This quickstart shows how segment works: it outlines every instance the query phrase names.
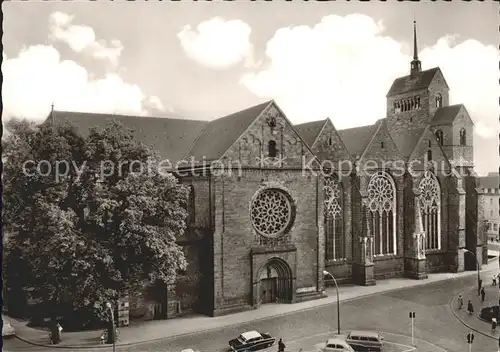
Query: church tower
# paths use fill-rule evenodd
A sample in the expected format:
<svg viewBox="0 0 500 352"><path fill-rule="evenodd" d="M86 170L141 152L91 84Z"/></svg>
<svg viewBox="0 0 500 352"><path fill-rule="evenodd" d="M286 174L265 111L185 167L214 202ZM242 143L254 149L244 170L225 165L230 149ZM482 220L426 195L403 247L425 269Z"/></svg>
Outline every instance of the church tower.
<svg viewBox="0 0 500 352"><path fill-rule="evenodd" d="M423 71L418 55L417 36L416 22L414 20L413 25L413 59L410 64L410 74L406 76L395 79L387 95L387 108L386 108L388 127L391 132L395 132L403 130L415 130L423 128L429 125L436 111L441 108L449 105L449 88L440 69L437 67Z"/></svg>
<svg viewBox="0 0 500 352"><path fill-rule="evenodd" d="M417 39L416 28L416 21L413 22L414 26L414 30L413 47L414 54L413 55L413 60L411 63L411 71L410 76L413 78L417 77L421 72L421 63L419 59L418 58Z"/></svg>

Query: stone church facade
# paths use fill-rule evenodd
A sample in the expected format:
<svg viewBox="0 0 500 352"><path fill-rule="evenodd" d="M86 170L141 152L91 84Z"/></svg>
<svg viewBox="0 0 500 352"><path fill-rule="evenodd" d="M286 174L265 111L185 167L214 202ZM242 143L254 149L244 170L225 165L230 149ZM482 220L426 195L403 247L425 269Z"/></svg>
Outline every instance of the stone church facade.
<svg viewBox="0 0 500 352"><path fill-rule="evenodd" d="M84 131L109 119L115 119L134 131L137 139L151 145L176 166L174 170L180 181L190 189L188 230L177 240L184 248L188 264L186 272L180 273L177 284L154 289L163 293L159 296L145 291L144 296L130 298L130 316L157 318L170 318L193 312L214 316L252 309L277 302L292 303L325 297L325 270L343 284L374 285L379 280L391 277L409 277L424 280L429 273L475 270L477 257L479 264L487 262L487 249L481 224L483 216L477 195L478 179L473 169L473 123L464 105L449 105L449 88L439 67L423 71L417 56L415 37L415 53L410 75L396 79L388 92L386 117L369 126L337 130L330 119L293 125L275 102L270 101L209 122L205 121L95 114L54 111L49 119L53 122L68 121Z"/></svg>

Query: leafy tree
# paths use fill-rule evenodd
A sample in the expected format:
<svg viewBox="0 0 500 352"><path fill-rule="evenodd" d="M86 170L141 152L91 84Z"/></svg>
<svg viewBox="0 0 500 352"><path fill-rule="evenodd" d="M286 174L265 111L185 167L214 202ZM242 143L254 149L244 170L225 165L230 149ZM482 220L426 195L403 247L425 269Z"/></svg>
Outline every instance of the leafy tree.
<svg viewBox="0 0 500 352"><path fill-rule="evenodd" d="M177 271L185 269L186 263L182 250L176 243L176 238L185 230L187 217L186 206L188 192L172 175L159 169L158 158L152 150L134 140L132 133L116 122L109 123L101 130L94 128L84 138L70 125L36 125L20 120L13 120L7 126L11 133L4 144L4 191L3 198L5 231L9 233L5 265L5 276L7 288L18 291L29 289L31 297L41 300L55 318L60 307L69 303L73 309L97 308L97 313L103 314L104 301L117 299L121 292L136 294L147 280L160 280L165 283L174 283ZM46 160L45 164L36 165L42 160ZM26 165L27 160L35 161Z"/></svg>

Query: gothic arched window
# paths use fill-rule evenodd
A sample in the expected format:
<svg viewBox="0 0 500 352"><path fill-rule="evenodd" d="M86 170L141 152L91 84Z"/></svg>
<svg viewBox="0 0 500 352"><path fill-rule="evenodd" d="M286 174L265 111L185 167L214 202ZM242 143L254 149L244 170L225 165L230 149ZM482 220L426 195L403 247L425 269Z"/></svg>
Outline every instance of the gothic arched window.
<svg viewBox="0 0 500 352"><path fill-rule="evenodd" d="M422 216L423 224L426 235L426 250L437 250L441 249L441 210L440 212L441 199L440 186L434 174L428 171L427 171L424 176L419 185Z"/></svg>
<svg viewBox="0 0 500 352"><path fill-rule="evenodd" d="M336 260L345 258L345 244L343 228L342 186L336 177L326 177L324 183L324 200L325 204L324 208L325 218L325 260Z"/></svg>
<svg viewBox="0 0 500 352"><path fill-rule="evenodd" d="M275 157L277 156L276 141L272 140L270 140L268 144L268 156L271 157Z"/></svg>
<svg viewBox="0 0 500 352"><path fill-rule="evenodd" d="M380 171L371 177L368 186L368 196L370 216L370 221L372 232L374 239L374 255L396 254L397 250L396 231L396 190L394 182L391 176L384 171Z"/></svg>
<svg viewBox="0 0 500 352"><path fill-rule="evenodd" d="M466 130L463 128L461 128L459 134L460 132L460 144L461 146L465 146L466 144Z"/></svg>
<svg viewBox="0 0 500 352"><path fill-rule="evenodd" d="M432 151L433 150L429 149L427 151L427 160L428 162L432 161Z"/></svg>
<svg viewBox="0 0 500 352"><path fill-rule="evenodd" d="M438 108L442 107L442 96L439 92L436 96L435 101L437 109Z"/></svg>
<svg viewBox="0 0 500 352"><path fill-rule="evenodd" d="M435 133L436 138L439 144L439 145L443 146L444 144L443 131L439 129Z"/></svg>

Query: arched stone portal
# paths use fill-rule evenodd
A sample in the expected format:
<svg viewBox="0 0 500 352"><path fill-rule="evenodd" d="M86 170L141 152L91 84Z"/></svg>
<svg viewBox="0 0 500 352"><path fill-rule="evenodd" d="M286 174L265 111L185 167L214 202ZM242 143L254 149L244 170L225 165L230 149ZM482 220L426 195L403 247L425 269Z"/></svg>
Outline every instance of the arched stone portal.
<svg viewBox="0 0 500 352"><path fill-rule="evenodd" d="M284 260L274 257L267 261L261 268L258 277L257 301L261 304L274 303L291 303L293 295L293 286L292 281L293 277L291 268Z"/></svg>

